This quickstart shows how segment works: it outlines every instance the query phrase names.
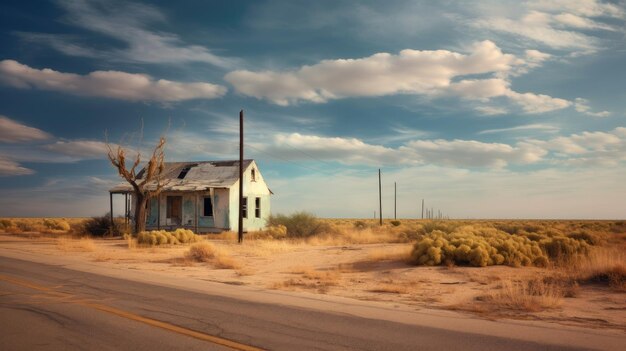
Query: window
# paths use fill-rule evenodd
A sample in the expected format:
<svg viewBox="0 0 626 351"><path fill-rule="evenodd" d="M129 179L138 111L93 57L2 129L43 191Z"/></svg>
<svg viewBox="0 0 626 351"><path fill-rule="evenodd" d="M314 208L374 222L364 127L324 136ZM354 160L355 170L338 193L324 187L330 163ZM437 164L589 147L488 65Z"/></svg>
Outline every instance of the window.
<svg viewBox="0 0 626 351"><path fill-rule="evenodd" d="M187 174L189 171L191 167L186 167L182 169L177 178L180 179L184 179Z"/></svg>
<svg viewBox="0 0 626 351"><path fill-rule="evenodd" d="M254 167L251 171L251 181L254 182L256 181L256 173Z"/></svg>
<svg viewBox="0 0 626 351"><path fill-rule="evenodd" d="M243 218L247 218L247 197L243 197L242 208L242 216Z"/></svg>
<svg viewBox="0 0 626 351"><path fill-rule="evenodd" d="M180 179L184 179L189 171L194 167L198 165L199 164L189 164L182 169L177 178Z"/></svg>
<svg viewBox="0 0 626 351"><path fill-rule="evenodd" d="M261 199L260 197L256 197L255 200L255 217L257 218L261 218Z"/></svg>
<svg viewBox="0 0 626 351"><path fill-rule="evenodd" d="M213 216L213 212L212 201L211 197L204 197L204 203L203 212L203 216L207 217L211 217Z"/></svg>

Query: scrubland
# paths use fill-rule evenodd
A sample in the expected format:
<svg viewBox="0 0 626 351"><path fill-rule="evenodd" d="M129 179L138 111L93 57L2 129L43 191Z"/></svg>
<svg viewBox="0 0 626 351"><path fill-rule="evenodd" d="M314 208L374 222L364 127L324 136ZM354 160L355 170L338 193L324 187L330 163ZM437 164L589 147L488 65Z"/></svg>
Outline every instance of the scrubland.
<svg viewBox="0 0 626 351"><path fill-rule="evenodd" d="M4 236L2 247L49 254L60 251L94 263L118 267L158 271L231 284L244 284L263 288L335 295L365 300L386 301L424 308L450 309L492 318L501 317L544 320L590 327L606 327L626 330L626 221L510 220L413 220L385 221L381 227L376 220L336 219L319 219L305 213L272 217L266 231L246 233L243 245L237 244L235 232L197 236L189 230L143 232L136 237L126 235L123 239L102 239L88 235L84 219L0 219L0 230L7 234L17 233L19 240L7 241L8 235ZM38 237L36 232L49 234ZM35 241L42 245L27 245Z"/></svg>

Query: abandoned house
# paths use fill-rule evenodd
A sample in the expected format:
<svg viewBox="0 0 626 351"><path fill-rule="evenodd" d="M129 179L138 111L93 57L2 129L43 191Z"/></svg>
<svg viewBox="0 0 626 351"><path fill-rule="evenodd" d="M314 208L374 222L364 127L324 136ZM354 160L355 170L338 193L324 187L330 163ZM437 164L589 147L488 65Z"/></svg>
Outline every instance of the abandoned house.
<svg viewBox="0 0 626 351"><path fill-rule="evenodd" d="M161 177L162 190L159 195L150 199L147 205L147 217L146 230L186 228L198 233L217 232L228 230L238 231L239 180L239 161L203 161L201 162L166 162ZM254 160L244 160L243 165L243 231L254 231L264 228L270 212L270 197L272 193L264 181ZM133 189L127 182L110 189L112 209L112 194L125 194L125 204L127 215L133 212ZM156 190L157 184L154 180L148 187ZM137 175L141 179L142 171Z"/></svg>

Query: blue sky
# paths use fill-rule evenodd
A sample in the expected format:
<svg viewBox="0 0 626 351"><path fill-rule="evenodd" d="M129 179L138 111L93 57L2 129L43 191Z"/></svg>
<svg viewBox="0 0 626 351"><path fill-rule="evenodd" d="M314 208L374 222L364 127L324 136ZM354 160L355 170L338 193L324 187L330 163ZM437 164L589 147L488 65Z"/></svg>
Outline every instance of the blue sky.
<svg viewBox="0 0 626 351"><path fill-rule="evenodd" d="M246 110L246 156L256 159L274 195L272 212L310 211L325 217L372 217L377 207L377 169L383 168L383 216L393 216L393 182L398 184L398 217L406 218L420 215L422 201L454 218L626 218L626 40L625 36L626 4L622 1L390 1L223 1L139 2L62 0L46 2L3 1L0 17L0 216L85 216L103 214L109 206L107 189L121 180L105 158L105 130L109 141L146 152L162 133L168 138L167 161L230 159L238 157L238 110Z"/></svg>

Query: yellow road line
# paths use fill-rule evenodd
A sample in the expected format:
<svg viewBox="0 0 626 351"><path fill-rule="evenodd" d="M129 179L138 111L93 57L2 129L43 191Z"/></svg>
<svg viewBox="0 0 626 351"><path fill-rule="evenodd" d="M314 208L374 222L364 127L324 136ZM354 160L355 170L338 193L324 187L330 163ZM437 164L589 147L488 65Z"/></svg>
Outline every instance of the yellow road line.
<svg viewBox="0 0 626 351"><path fill-rule="evenodd" d="M112 314L121 317L136 321L183 335L231 348L236 350L247 351L262 351L263 349L248 345L242 344L237 342L178 326L165 322L142 316L123 310L109 306L88 301L70 300L69 302ZM0 280L35 290L42 291L60 297L69 297L73 295L55 291L52 288L40 285L24 280L0 274Z"/></svg>

